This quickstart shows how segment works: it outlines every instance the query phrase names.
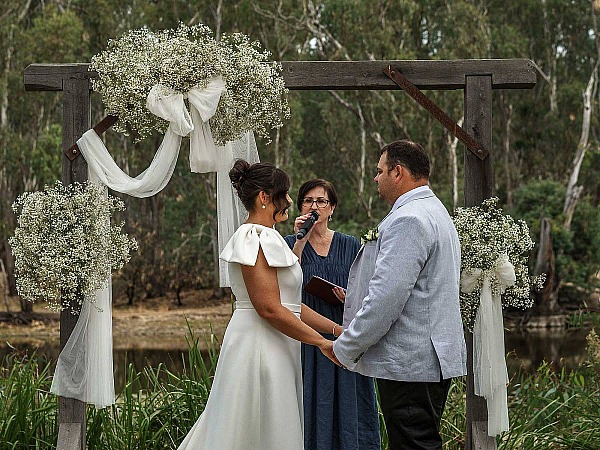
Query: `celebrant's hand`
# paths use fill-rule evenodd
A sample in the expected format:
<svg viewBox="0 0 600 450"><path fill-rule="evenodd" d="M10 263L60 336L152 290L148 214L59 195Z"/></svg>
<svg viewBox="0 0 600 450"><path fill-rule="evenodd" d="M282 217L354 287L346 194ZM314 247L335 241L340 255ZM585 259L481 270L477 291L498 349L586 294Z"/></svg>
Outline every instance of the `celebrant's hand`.
<svg viewBox="0 0 600 450"><path fill-rule="evenodd" d="M294 234L296 235L298 232L300 228L304 223L311 215L312 214L308 213L297 217L294 222ZM308 241L312 232L314 228L314 226L308 230L308 231L304 237L304 238L299 241L304 243Z"/></svg>
<svg viewBox="0 0 600 450"><path fill-rule="evenodd" d="M340 302L345 303L346 294L346 290L340 287L336 287L332 289L332 291L333 293Z"/></svg>

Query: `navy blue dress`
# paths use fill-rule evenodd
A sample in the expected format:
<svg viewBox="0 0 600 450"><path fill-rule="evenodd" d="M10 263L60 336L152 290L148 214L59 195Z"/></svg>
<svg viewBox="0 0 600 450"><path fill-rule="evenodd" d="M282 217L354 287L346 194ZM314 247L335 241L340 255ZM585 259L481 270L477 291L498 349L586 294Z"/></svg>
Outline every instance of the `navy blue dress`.
<svg viewBox="0 0 600 450"><path fill-rule="evenodd" d="M302 344L302 362L304 393L304 428L305 450L380 450L379 422L374 383L373 379L338 367L325 357L317 347ZM304 248L301 260L301 265L303 272L303 287L314 274L345 288L347 284L350 267L360 247L358 239L335 231L328 255L319 256L308 242ZM342 324L344 305L333 306L303 290L302 301L315 311L339 324ZM292 249L296 240L295 235L289 235L284 238ZM332 334L326 334L327 339L333 339Z"/></svg>

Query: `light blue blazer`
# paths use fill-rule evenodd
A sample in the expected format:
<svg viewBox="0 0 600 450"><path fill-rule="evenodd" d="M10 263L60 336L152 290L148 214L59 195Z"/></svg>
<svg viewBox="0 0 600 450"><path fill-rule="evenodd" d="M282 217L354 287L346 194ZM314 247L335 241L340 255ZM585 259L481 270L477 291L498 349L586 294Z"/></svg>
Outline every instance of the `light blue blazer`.
<svg viewBox="0 0 600 450"><path fill-rule="evenodd" d="M379 224L379 240L363 245L350 270L343 324L344 331L334 344L334 351L341 363L349 369L367 376L400 381L433 382L466 374L466 349L459 306L460 246L458 235L447 210L430 189L426 187L411 191L395 205L386 218Z"/></svg>

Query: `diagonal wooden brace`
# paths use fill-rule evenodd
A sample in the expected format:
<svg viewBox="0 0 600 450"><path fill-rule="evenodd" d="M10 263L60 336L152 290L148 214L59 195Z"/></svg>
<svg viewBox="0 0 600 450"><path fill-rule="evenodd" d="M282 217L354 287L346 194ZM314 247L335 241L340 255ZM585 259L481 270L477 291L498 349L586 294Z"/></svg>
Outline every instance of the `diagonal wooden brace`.
<svg viewBox="0 0 600 450"><path fill-rule="evenodd" d="M389 66L382 71L418 103L428 111L451 133L457 138L475 155L480 159L483 160L489 155L489 151L486 149L471 136L422 92L403 75L398 70Z"/></svg>
<svg viewBox="0 0 600 450"><path fill-rule="evenodd" d="M108 115L93 127L94 131L100 136L116 123L118 120L118 116ZM64 151L64 154L72 161L80 155L80 150L76 143Z"/></svg>

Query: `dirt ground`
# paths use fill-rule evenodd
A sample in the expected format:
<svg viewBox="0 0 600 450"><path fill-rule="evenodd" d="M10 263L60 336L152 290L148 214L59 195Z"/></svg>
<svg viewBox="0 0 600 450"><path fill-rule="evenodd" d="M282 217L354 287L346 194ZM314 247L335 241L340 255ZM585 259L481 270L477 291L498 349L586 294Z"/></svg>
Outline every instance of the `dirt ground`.
<svg viewBox="0 0 600 450"><path fill-rule="evenodd" d="M213 298L211 289L205 291L190 291L182 294L183 307L177 305L174 296L169 296L135 301L133 306L128 305L126 298L118 298L113 303L113 339L115 349L123 348L128 349L136 348L171 349L186 348L185 338L188 333L188 323L196 336L200 338L200 344L211 330L221 339L232 312L231 297ZM42 304L34 304L34 318L30 320L0 320L0 341L9 341L13 343L32 343L41 342L59 344L59 314L50 311ZM9 308L11 313L17 313L20 309L17 297L9 297ZM5 305L0 305L5 312ZM31 322L26 324L21 322Z"/></svg>

